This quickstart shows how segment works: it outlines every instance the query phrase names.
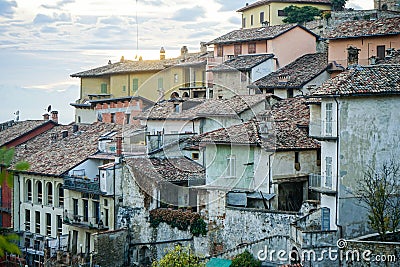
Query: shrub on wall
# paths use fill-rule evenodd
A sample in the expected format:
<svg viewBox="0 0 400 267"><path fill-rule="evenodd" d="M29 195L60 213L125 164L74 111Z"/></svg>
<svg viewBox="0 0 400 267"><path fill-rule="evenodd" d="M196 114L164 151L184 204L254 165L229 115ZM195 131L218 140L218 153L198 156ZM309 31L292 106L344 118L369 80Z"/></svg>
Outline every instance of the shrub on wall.
<svg viewBox="0 0 400 267"><path fill-rule="evenodd" d="M203 219L201 218L199 214L194 212L188 211L179 210L161 209L157 209L150 211L150 225L154 228L158 227L161 222L165 222L172 227L177 228L180 230L186 231L190 228L190 232L195 236L206 235L207 231L207 225Z"/></svg>
<svg viewBox="0 0 400 267"><path fill-rule="evenodd" d="M231 267L260 267L262 262L254 258L252 254L248 251L247 250L242 253L235 256L232 261Z"/></svg>

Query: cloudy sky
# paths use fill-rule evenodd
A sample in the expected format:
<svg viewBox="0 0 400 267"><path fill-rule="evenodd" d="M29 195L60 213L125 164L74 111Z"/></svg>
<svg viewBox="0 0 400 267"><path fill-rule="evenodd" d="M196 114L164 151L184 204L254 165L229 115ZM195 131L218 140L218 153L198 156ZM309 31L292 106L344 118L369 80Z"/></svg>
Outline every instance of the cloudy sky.
<svg viewBox="0 0 400 267"><path fill-rule="evenodd" d="M157 58L160 47L164 46L169 57L176 56L182 45L187 45L190 51L198 50L200 41L208 41L226 32L240 27L240 15L234 11L252 0L209 0L201 1L179 0L115 0L111 1L87 0L0 0L0 82L0 122L13 119L15 111L20 110L20 119L39 119L49 104L60 112L60 122L65 123L73 122L73 110L68 104L79 98L79 79L69 78L70 74L106 64L109 60L116 61L122 56L131 60L138 54L147 59ZM357 9L373 9L373 0L349 0L347 6ZM139 39L135 38L139 32Z"/></svg>

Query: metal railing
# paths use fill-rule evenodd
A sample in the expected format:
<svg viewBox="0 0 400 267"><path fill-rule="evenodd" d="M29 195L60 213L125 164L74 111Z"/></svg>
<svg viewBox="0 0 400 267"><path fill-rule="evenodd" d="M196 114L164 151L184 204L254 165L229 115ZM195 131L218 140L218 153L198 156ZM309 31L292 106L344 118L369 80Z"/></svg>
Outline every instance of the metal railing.
<svg viewBox="0 0 400 267"><path fill-rule="evenodd" d="M86 217L82 215L79 215L67 212L64 212L63 219L63 221L65 224L92 229L107 230L109 226L106 226L101 218L93 217Z"/></svg>
<svg viewBox="0 0 400 267"><path fill-rule="evenodd" d="M64 183L63 187L66 189L87 193L101 194L104 193L100 191L100 184L99 180L83 178L82 177L64 176Z"/></svg>

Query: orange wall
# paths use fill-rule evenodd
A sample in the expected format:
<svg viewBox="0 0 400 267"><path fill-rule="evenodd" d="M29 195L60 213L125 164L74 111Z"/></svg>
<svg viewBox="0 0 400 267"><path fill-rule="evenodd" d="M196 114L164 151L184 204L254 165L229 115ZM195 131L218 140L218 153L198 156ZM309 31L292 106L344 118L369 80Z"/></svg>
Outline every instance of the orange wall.
<svg viewBox="0 0 400 267"><path fill-rule="evenodd" d="M347 49L350 45L361 49L359 53L359 64L364 65L369 65L368 59L372 56L377 56L377 45L385 45L385 49L391 48L400 49L400 35L396 35L394 36L383 36L371 37L357 38L339 39L329 40L328 55L328 61L330 62L335 61L343 66L347 67Z"/></svg>

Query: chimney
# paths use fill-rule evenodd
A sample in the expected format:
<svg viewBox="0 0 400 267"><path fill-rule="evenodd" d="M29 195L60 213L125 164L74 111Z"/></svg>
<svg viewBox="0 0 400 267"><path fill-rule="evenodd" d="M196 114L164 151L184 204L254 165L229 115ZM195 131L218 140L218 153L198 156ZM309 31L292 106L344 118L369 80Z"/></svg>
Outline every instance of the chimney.
<svg viewBox="0 0 400 267"><path fill-rule="evenodd" d="M62 130L62 138L64 138L68 137L68 130L64 130L63 132Z"/></svg>
<svg viewBox="0 0 400 267"><path fill-rule="evenodd" d="M201 53L207 53L207 46L205 42L200 42L200 49Z"/></svg>
<svg viewBox="0 0 400 267"><path fill-rule="evenodd" d="M108 62L108 65L111 65L112 63L110 59Z"/></svg>
<svg viewBox="0 0 400 267"><path fill-rule="evenodd" d="M57 123L58 123L58 111L52 111L51 114L51 120Z"/></svg>
<svg viewBox="0 0 400 267"><path fill-rule="evenodd" d="M278 83L287 83L290 77L291 76L287 75L283 74L284 75L279 75L278 78Z"/></svg>
<svg viewBox="0 0 400 267"><path fill-rule="evenodd" d="M74 124L73 127L73 133L75 133L79 130L79 126L76 124Z"/></svg>
<svg viewBox="0 0 400 267"><path fill-rule="evenodd" d="M116 151L117 157L120 157L122 154L122 137L118 136L117 138L116 136Z"/></svg>
<svg viewBox="0 0 400 267"><path fill-rule="evenodd" d="M165 60L165 51L164 47L161 47L160 52L160 60Z"/></svg>
<svg viewBox="0 0 400 267"><path fill-rule="evenodd" d="M181 49L181 56L184 56L188 54L188 50L187 46L183 46Z"/></svg>
<svg viewBox="0 0 400 267"><path fill-rule="evenodd" d="M47 121L48 119L49 121L50 115L47 113L46 113L41 116L43 116L43 120Z"/></svg>
<svg viewBox="0 0 400 267"><path fill-rule="evenodd" d="M124 56L121 56L120 62L122 63L125 62Z"/></svg>

